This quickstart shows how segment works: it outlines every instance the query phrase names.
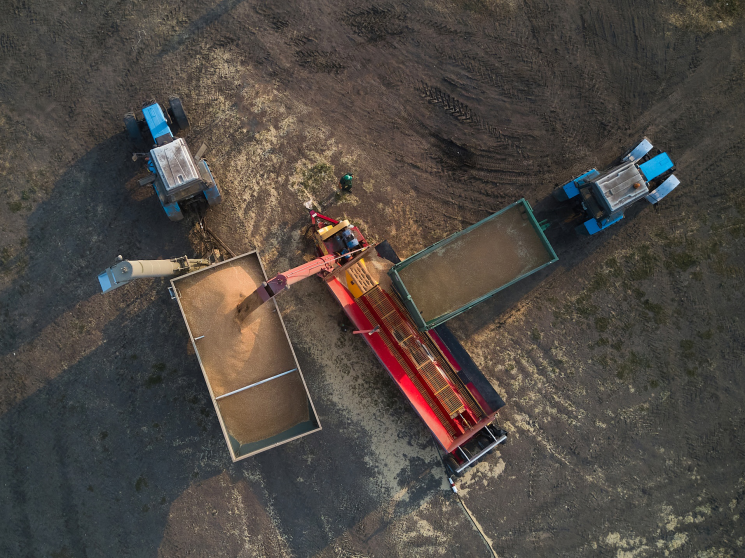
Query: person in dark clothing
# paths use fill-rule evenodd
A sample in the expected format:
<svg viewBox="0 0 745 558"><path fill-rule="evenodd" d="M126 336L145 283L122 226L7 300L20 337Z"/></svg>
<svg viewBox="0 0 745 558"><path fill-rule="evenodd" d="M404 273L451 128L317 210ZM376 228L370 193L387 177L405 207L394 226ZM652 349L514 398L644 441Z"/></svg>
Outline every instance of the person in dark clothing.
<svg viewBox="0 0 745 558"><path fill-rule="evenodd" d="M339 180L339 187L342 191L347 193L351 192L352 188L352 182L354 175L352 174L346 174Z"/></svg>

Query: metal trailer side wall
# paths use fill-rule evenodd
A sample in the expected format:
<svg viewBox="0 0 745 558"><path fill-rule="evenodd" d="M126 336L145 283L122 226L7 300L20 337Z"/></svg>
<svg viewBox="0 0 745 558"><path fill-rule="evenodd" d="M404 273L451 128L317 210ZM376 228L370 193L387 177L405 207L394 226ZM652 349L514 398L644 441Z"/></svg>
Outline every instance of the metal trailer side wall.
<svg viewBox="0 0 745 558"><path fill-rule="evenodd" d="M389 272L394 287L420 330L427 330L437 326L458 315L529 275L558 260L557 256L541 229L528 202L522 199L475 224L436 243L394 266ZM504 258L508 255L515 272L505 272ZM522 221L515 224L518 213Z"/></svg>
<svg viewBox="0 0 745 558"><path fill-rule="evenodd" d="M232 459L237 461L322 429L276 302L272 299L253 314L247 331L241 329L231 314L234 299L251 294L231 290L236 278L250 276L249 286L267 280L263 265L257 252L251 252L172 280L172 289L181 311ZM293 423L287 421L289 415L303 417ZM206 309L198 312L194 308Z"/></svg>

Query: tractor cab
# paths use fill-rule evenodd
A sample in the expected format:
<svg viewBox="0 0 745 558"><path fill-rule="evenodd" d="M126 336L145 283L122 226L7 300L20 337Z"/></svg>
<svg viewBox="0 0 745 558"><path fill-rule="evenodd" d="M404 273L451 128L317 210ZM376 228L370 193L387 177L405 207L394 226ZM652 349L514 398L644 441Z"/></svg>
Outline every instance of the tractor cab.
<svg viewBox="0 0 745 558"><path fill-rule="evenodd" d="M581 234L592 235L621 220L625 211L630 205L643 198L652 203L656 203L676 187L680 182L672 173L674 165L667 153L662 153L650 158L649 153L652 148L651 142L645 137L637 146L620 159L618 163L602 173L594 168L554 190L554 197L561 202L577 197L581 202L582 210L590 218L575 229Z"/></svg>
<svg viewBox="0 0 745 558"><path fill-rule="evenodd" d="M194 198L203 192L210 206L220 202L220 194L205 159L195 162L184 139L179 138L151 150L148 165L149 170L155 174L153 185L164 209L172 220L180 220L182 216L179 202L185 202ZM171 215L181 215L174 219Z"/></svg>

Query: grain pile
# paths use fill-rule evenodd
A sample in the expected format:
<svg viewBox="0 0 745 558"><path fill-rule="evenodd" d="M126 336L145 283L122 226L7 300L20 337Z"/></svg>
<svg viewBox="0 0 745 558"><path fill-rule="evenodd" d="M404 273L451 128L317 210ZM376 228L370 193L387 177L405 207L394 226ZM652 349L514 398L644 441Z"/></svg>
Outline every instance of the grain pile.
<svg viewBox="0 0 745 558"><path fill-rule="evenodd" d="M400 276L425 321L430 320L456 310L550 261L551 257L524 211L519 205L510 209L399 270Z"/></svg>
<svg viewBox="0 0 745 558"><path fill-rule="evenodd" d="M298 371L289 374L218 401L220 412L229 433L242 444L259 441L280 433L299 423L309 420L308 402L304 386Z"/></svg>
<svg viewBox="0 0 745 558"><path fill-rule="evenodd" d="M237 306L264 278L257 260L246 257L186 277L177 283L181 303L194 339L205 336L195 342L205 375L215 397L222 395L295 368L296 364L280 320L273 303L269 302L259 307L241 327L235 317ZM300 374L296 372L218 401L219 410L227 431L242 444L263 440L308 419L308 405L306 392Z"/></svg>
<svg viewBox="0 0 745 558"><path fill-rule="evenodd" d="M390 291L392 287L391 280L387 273L393 265L391 262L379 256L376 252L372 251L371 256L366 256L363 260L365 267L365 269L373 280L379 284L383 290Z"/></svg>

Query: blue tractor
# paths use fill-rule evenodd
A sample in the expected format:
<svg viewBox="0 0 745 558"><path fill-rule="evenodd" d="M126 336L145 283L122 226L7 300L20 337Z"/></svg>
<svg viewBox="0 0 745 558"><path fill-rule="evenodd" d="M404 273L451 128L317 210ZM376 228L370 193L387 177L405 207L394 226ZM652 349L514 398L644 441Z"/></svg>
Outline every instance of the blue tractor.
<svg viewBox="0 0 745 558"><path fill-rule="evenodd" d="M554 197L559 201L574 199L580 200L583 211L589 218L575 229L579 234L593 235L623 219L625 211L630 205L643 198L654 205L677 187L680 182L673 173L674 165L667 153L659 153L653 157L649 154L653 147L650 141L645 137L639 144L622 157L609 169L601 173L595 167L554 190Z"/></svg>
<svg viewBox="0 0 745 558"><path fill-rule="evenodd" d="M194 158L183 138L175 138L173 130L188 130L189 122L179 97L170 97L169 108L164 111L162 106L154 101L146 103L142 110L143 119L138 118L132 111L124 116L125 126L132 141L138 146L145 146L149 148L149 153L135 153L134 158L144 156L149 170L152 174L147 178L140 181L141 185L152 183L157 196L168 217L175 222L183 218L182 208L187 204L204 198L211 207L221 202L221 197L218 187L206 161L201 158L205 148L204 144Z"/></svg>

